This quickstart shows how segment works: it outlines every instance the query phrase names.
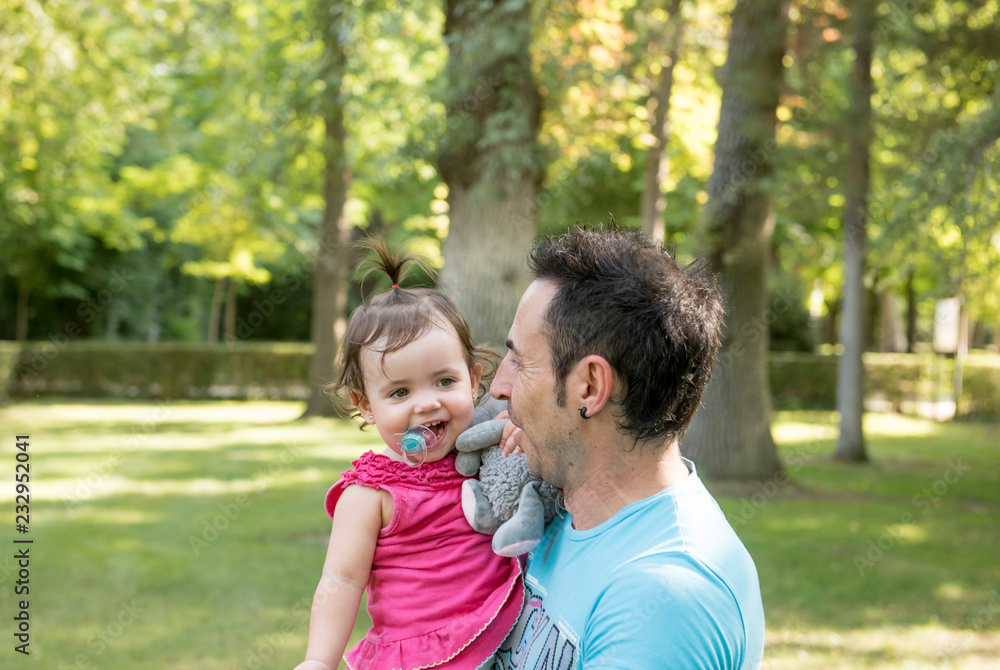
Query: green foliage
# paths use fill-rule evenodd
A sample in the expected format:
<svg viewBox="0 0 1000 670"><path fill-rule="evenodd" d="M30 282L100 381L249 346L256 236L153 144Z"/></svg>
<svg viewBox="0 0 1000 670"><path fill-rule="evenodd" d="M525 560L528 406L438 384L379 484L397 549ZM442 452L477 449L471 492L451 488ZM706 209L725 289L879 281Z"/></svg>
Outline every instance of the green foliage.
<svg viewBox="0 0 1000 670"><path fill-rule="evenodd" d="M837 375L837 357L788 352L772 352L769 357L769 380L773 403L777 409L831 409L835 407L835 402Z"/></svg>
<svg viewBox="0 0 1000 670"><path fill-rule="evenodd" d="M902 354L866 353L863 357L865 372L865 395L868 400L891 411L915 414L918 410L918 403L951 398L954 361L934 354ZM769 359L769 381L774 404L778 409L834 409L836 405L837 357L829 355L782 352L771 352ZM963 368L962 398L958 405L958 415L962 417L995 419L1000 417L1000 364L995 356L978 355L969 357Z"/></svg>
<svg viewBox="0 0 1000 670"><path fill-rule="evenodd" d="M108 169L125 142L123 119L136 122L138 102L130 96L131 77L148 68L148 43L128 12L104 13L90 6L81 10L64 2L46 4L5 0L0 5L0 109L0 132L6 139L0 146L0 264L22 289L47 298L80 295L80 288L71 279L59 284L48 281L49 274L62 268L83 272L92 264L94 250L100 245L125 251L141 246L150 223L123 206L126 194ZM101 34L115 35L113 40L99 40Z"/></svg>
<svg viewBox="0 0 1000 670"><path fill-rule="evenodd" d="M44 338L77 321L83 338L202 339L215 277L232 277L241 283L238 314L292 276L308 278L319 244L316 233L323 207L322 112L333 83L322 69L324 44L313 0L73 2L0 1L0 268L0 337L14 338L18 296L26 296L30 338ZM351 226L382 228L441 264L440 241L447 232L447 193L437 168L438 152L453 153L456 173L477 169L463 161L462 131L484 122L485 169L509 164L516 173L548 166L534 204L541 232L615 217L628 225L636 218L650 131L650 90L667 57L658 33L667 17L661 3L628 0L600 3L505 1L499 9L511 17L531 5L531 32L495 41L496 24L477 25L463 59L449 59L443 2L335 2L347 26L336 38L344 48L345 154L353 173L346 211ZM875 289L899 290L912 271L923 325L932 299L961 293L973 320L992 322L1000 315L1000 243L996 229L1000 191L991 168L1000 158L997 79L998 9L995 3L921 0L909 4L879 1L872 101L876 134L871 155L872 191L867 210L871 249L867 282ZM840 295L847 80L851 63L850 18L838 3L798 0L788 5L790 28L772 177L766 184L774 204L773 268L801 292L816 285L831 306ZM666 219L668 238L682 256L694 255L717 128L719 88L714 75L725 59L729 0L684 0L680 59L674 71ZM509 67L529 53L540 97L540 152L519 150L525 116L515 112L532 99L499 85ZM145 271L90 323L82 323L78 314L106 288L111 268ZM299 325L283 331L262 329L281 339L304 336ZM456 131L452 146L439 144L446 131ZM806 332L796 321L784 333Z"/></svg>
<svg viewBox="0 0 1000 670"><path fill-rule="evenodd" d="M0 341L0 406L6 405L10 398L9 393L15 379L15 374L22 348L22 343Z"/></svg>
<svg viewBox="0 0 1000 670"><path fill-rule="evenodd" d="M773 320L768 327L770 351L783 351L814 352L816 345L816 329L801 293L798 283L786 275L771 277L770 297L769 304L771 308L768 313L773 315Z"/></svg>
<svg viewBox="0 0 1000 670"><path fill-rule="evenodd" d="M313 345L293 343L165 343L157 344L133 342L114 344L56 339L48 342L28 343L21 351L11 392L22 397L53 394L92 397L149 398L299 398L307 393L308 365Z"/></svg>
<svg viewBox="0 0 1000 670"><path fill-rule="evenodd" d="M994 419L1000 415L1000 362L994 356L972 355L967 358L962 370L962 401L959 405L958 412L960 417L975 419Z"/></svg>
<svg viewBox="0 0 1000 670"><path fill-rule="evenodd" d="M443 36L450 52L446 67L447 88L443 92L446 111L447 131L441 139L438 158L442 177L451 185L468 188L479 182L503 184L513 181L539 182L541 178L544 162L536 141L541 109L541 99L531 75L530 45L531 41L530 4L521 0L506 0L495 3L483 3L476 0L449 0Z"/></svg>
<svg viewBox="0 0 1000 670"><path fill-rule="evenodd" d="M996 80L997 59L986 56L998 41L997 7L991 3L957 3L923 0L907 4L879 2L875 30L872 109L875 134L870 155L871 186L864 215L870 249L867 259L867 284L899 291L911 271L919 300L965 295L973 319L992 320L1000 311L996 268L1000 258L995 233L997 183L990 170L998 151ZM843 220L847 124L846 84L851 67L851 20L844 6L807 0L789 5L791 29L785 72L789 88L778 111L779 167L772 190L776 206L775 242L782 268L807 285L819 279L828 304L838 301L843 278L840 264ZM984 40L984 46L968 49Z"/></svg>

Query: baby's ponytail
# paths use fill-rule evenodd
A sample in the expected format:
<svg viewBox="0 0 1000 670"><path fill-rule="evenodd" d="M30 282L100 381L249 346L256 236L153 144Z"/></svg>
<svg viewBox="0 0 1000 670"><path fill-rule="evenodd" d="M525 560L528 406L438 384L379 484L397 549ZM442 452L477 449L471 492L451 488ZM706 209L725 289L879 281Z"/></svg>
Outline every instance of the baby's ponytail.
<svg viewBox="0 0 1000 670"><path fill-rule="evenodd" d="M375 256L367 261L373 264L363 276L367 277L372 271L380 270L390 277L392 287L389 292L393 293L397 298L403 290L401 283L407 273L406 263L413 263L425 270L429 275L433 273L425 261L413 255L400 255L395 252L383 236L374 236L359 243L359 246L370 251Z"/></svg>

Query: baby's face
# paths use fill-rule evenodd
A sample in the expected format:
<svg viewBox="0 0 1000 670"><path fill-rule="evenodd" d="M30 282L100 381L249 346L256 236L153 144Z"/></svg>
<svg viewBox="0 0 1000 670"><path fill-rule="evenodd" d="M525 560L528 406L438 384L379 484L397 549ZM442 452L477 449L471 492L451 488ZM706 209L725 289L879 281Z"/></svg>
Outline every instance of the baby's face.
<svg viewBox="0 0 1000 670"><path fill-rule="evenodd" d="M374 424L385 443L399 455L399 438L413 425L427 426L435 435L428 442L425 462L438 461L453 450L457 436L471 426L474 408L473 395L479 384L480 370L469 370L461 343L453 330L432 326L425 334L396 351L382 355L376 347L362 351L361 360L366 396L355 401L365 421Z"/></svg>

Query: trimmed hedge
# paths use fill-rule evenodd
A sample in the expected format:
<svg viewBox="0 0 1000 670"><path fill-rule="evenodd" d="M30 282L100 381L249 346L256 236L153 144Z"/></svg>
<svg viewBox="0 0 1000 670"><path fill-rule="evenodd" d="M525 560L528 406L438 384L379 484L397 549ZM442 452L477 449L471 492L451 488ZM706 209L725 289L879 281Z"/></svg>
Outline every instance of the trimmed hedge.
<svg viewBox="0 0 1000 670"><path fill-rule="evenodd" d="M99 397L103 396L145 398L253 398L298 399L309 397L308 368L313 349L312 344L290 343L235 343L231 344L74 341L65 343L43 342L28 343L21 352L11 393L18 397L52 394Z"/></svg>
<svg viewBox="0 0 1000 670"><path fill-rule="evenodd" d="M968 357L963 367L962 396L958 410L961 417L993 419L1000 418L1000 356L992 355L975 354Z"/></svg>
<svg viewBox="0 0 1000 670"><path fill-rule="evenodd" d="M771 352L769 358L769 377L773 404L776 409L810 409L823 410L835 408L837 376L837 357L803 353L781 352Z"/></svg>
<svg viewBox="0 0 1000 670"><path fill-rule="evenodd" d="M308 369L313 347L307 343L237 343L231 344L83 341L26 343L0 342L0 402L7 390L16 398L48 394L145 398L253 398L300 399L308 397ZM955 361L930 354L891 354L869 353L864 355L867 402L894 411L912 411L916 401L950 396ZM774 351L770 355L770 382L775 408L835 410L838 356ZM1000 355L970 354L963 368L963 393L958 408L959 416L993 419L1000 418Z"/></svg>
<svg viewBox="0 0 1000 670"><path fill-rule="evenodd" d="M929 353L912 354L867 353L862 356L865 368L865 396L870 405L898 412L912 412L917 402L951 398L955 360ZM836 391L838 356L832 355L771 352L769 371L774 406L779 409L807 409L834 410L836 406ZM967 358L963 367L962 397L957 409L958 416L991 419L1000 418L1000 355L973 354Z"/></svg>
<svg viewBox="0 0 1000 670"><path fill-rule="evenodd" d="M14 380L14 375L22 348L22 344L17 342L0 341L0 407L9 401L9 393Z"/></svg>

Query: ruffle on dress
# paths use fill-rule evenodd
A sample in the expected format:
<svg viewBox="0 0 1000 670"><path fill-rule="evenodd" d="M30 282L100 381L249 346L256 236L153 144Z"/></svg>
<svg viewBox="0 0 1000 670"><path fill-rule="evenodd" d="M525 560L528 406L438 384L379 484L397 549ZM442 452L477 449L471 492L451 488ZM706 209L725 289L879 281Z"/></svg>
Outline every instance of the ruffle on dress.
<svg viewBox="0 0 1000 670"><path fill-rule="evenodd" d="M325 506L327 514L332 518L335 506L344 489L351 484L360 484L371 488L380 489L386 486L400 485L423 490L443 490L458 486L468 478L455 471L455 455L451 454L437 461L417 467L413 467L380 454L368 451L352 463L353 469L342 473L342 479L330 489L326 498Z"/></svg>
<svg viewBox="0 0 1000 670"><path fill-rule="evenodd" d="M517 623L522 608L525 591L519 570L512 574L504 590L498 590L477 610L465 616L459 616L440 629L412 637L390 641L370 634L344 656L349 670L387 669L398 670L476 670L492 657ZM450 657L441 658L444 649L457 649ZM478 621L485 621L480 627L474 624Z"/></svg>

